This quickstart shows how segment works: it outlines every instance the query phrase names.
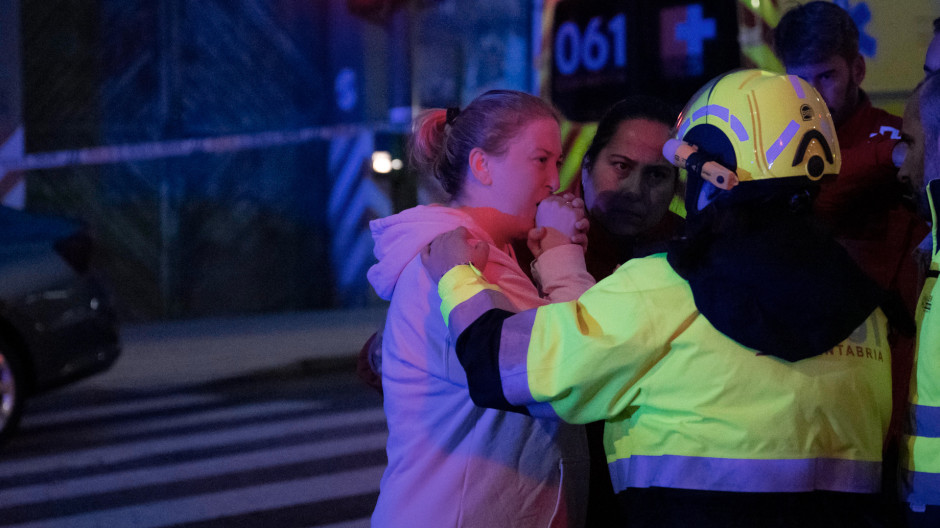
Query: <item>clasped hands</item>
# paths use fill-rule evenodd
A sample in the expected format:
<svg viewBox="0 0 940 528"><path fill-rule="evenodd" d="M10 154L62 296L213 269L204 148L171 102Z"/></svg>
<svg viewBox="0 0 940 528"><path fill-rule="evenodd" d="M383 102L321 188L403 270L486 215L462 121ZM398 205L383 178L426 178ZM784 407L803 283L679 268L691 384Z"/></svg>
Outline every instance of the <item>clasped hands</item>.
<svg viewBox="0 0 940 528"><path fill-rule="evenodd" d="M527 246L537 260L545 251L564 244L579 244L586 252L589 221L586 217L583 200L570 193L550 196L539 203L536 214L536 227L528 231ZM422 251L421 257L422 263L434 281L439 281L444 274L455 266L471 263L478 269L482 270L488 261L489 245L483 241L470 242L470 233L465 227L459 228L439 235Z"/></svg>
<svg viewBox="0 0 940 528"><path fill-rule="evenodd" d="M587 250L587 233L589 226L589 221L586 217L584 201L572 193L567 192L561 195L552 195L538 203L536 215L536 227L528 231L527 246L537 260L546 250L561 245L571 243L581 245L583 250Z"/></svg>

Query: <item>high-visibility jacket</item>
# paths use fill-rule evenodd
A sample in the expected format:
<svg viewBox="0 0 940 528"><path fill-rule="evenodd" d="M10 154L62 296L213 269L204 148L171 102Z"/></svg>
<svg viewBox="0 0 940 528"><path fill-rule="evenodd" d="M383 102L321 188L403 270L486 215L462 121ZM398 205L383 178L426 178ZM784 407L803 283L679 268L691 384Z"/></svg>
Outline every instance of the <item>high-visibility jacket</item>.
<svg viewBox="0 0 940 528"><path fill-rule="evenodd" d="M901 482L903 498L912 505L940 505L940 312L932 306L932 302L940 291L940 283L937 279L940 268L940 249L938 245L938 208L940 204L940 180L928 183L928 196L933 220L932 237L932 258L927 278L917 305L916 318L918 329L913 371L911 381L910 402L911 408L909 433L902 444L901 465L903 477Z"/></svg>
<svg viewBox="0 0 940 528"><path fill-rule="evenodd" d="M605 420L605 449L615 491L633 487L660 487L739 492L798 492L818 490L870 493L880 490L882 444L891 413L890 357L885 314L877 308L852 335L827 352L793 363L744 347L715 329L697 310L688 283L671 268L663 254L630 261L574 301L549 305L514 314L497 287L490 285L469 265L457 266L444 275L439 285L444 317L457 340L475 403L486 406L513 409L576 423ZM832 299L832 310L839 310L840 299Z"/></svg>

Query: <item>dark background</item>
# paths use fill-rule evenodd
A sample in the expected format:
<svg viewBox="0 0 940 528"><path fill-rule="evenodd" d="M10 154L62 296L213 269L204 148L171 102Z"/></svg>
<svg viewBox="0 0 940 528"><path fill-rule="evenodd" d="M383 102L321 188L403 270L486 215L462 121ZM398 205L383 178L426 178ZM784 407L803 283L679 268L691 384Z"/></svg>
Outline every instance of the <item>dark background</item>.
<svg viewBox="0 0 940 528"><path fill-rule="evenodd" d="M368 221L416 204L442 198L406 168L384 175L371 172L372 150L386 150L403 159L406 134L412 114L419 108L462 106L487 89L498 87L530 91L550 98L575 122L592 121L611 102L629 93L653 93L681 103L708 78L739 64L735 0L699 0L705 16L716 19L719 38L706 43L704 56L686 58L691 74L664 74L659 53L659 10L691 3L673 0L656 3L564 0L558 4L558 21L567 17L582 25L598 14L623 13L627 18L627 66L600 86L583 72L547 85L541 77L552 65L536 59L552 34L530 0L132 0L20 0L19 4L22 101L26 156L107 146L154 145L268 134L286 137L306 129L318 132L303 140L272 141L260 147L199 150L188 154L69 165L25 171L27 210L73 217L87 223L97 240L96 264L112 286L123 319L135 321L382 305L364 278L373 261Z"/></svg>

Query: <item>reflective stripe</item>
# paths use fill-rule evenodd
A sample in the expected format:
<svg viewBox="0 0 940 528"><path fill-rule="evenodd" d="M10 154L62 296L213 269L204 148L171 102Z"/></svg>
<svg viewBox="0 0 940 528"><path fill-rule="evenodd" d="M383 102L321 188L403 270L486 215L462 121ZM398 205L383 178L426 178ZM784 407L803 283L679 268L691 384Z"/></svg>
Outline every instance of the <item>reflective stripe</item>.
<svg viewBox="0 0 940 528"><path fill-rule="evenodd" d="M732 115L730 117L730 125L732 129L738 137L739 141L743 142L748 141L749 137L746 129L741 122L736 116Z"/></svg>
<svg viewBox="0 0 940 528"><path fill-rule="evenodd" d="M903 449L900 462L902 467L910 471L916 471L922 473L936 473L940 474L940 438L930 438L915 436L911 436L904 439Z"/></svg>
<svg viewBox="0 0 940 528"><path fill-rule="evenodd" d="M528 378L527 359L529 343L537 309L533 309L515 315L504 321L500 335L499 368L504 395L507 401L513 405L525 406L535 402L529 387Z"/></svg>
<svg viewBox="0 0 940 528"><path fill-rule="evenodd" d="M940 438L940 407L923 405L914 405L912 410L914 425L914 430L912 434L921 437Z"/></svg>
<svg viewBox="0 0 940 528"><path fill-rule="evenodd" d="M715 104L709 104L699 109L693 116L693 121L697 120L708 115L717 117L727 122L731 111L726 107Z"/></svg>
<svg viewBox="0 0 940 528"><path fill-rule="evenodd" d="M940 183L933 181L927 184L927 193L933 221L932 233L933 249L932 262L917 307L916 319L918 324L917 347L915 355L913 387L916 391L911 400L912 436L905 436L900 455L902 497L912 504L940 505L940 408L937 404L940 399L940 372L937 367L940 362L940 334L937 330L940 319L935 308L931 310L935 295L938 291L937 272L940 267L940 255L937 244L938 222L937 208L940 203Z"/></svg>
<svg viewBox="0 0 940 528"><path fill-rule="evenodd" d="M714 458L670 455L654 456L635 455L608 463L615 492L631 487L661 487L738 492L801 492L819 490L864 493L874 493L880 490L881 462L837 459L777 459L771 460Z"/></svg>
<svg viewBox="0 0 940 528"><path fill-rule="evenodd" d="M820 121L820 129L825 137L830 144L834 144L834 139L836 135L831 126L831 122L825 119Z"/></svg>
<svg viewBox="0 0 940 528"><path fill-rule="evenodd" d="M929 473L902 471L902 476L900 484L901 490L901 495L907 503L924 505L922 504L940 505L940 474L934 473Z"/></svg>
<svg viewBox="0 0 940 528"><path fill-rule="evenodd" d="M707 114L715 116L723 121L727 121L728 117L731 113L731 110L728 110L728 107L714 104L711 104L694 113L696 116L700 115L703 111Z"/></svg>
<svg viewBox="0 0 940 528"><path fill-rule="evenodd" d="M787 77L794 89L798 98L803 99L806 97L801 83L799 77L792 75L788 75Z"/></svg>
<svg viewBox="0 0 940 528"><path fill-rule="evenodd" d="M542 402L533 404L526 406L531 416L539 418L544 418L556 420L560 420L561 419L551 404L547 402Z"/></svg>
<svg viewBox="0 0 940 528"><path fill-rule="evenodd" d="M692 120L690 119L685 119L681 125L680 126L679 132L677 137L682 138L683 138L690 125Z"/></svg>
<svg viewBox="0 0 940 528"><path fill-rule="evenodd" d="M935 179L926 184L928 200L931 212L932 226L931 232L932 240L932 253L934 262L940 255L940 246L938 246L938 231L940 231L940 224L938 224L938 215L937 208L940 207L940 180ZM935 266L930 267L935 268Z"/></svg>
<svg viewBox="0 0 940 528"><path fill-rule="evenodd" d="M719 105L711 104L701 108L694 113L690 120L685 120L680 129L678 137L683 137L686 129L692 121L696 121L707 116L716 117L727 122L738 137L738 141L746 141L750 138L746 129L738 118L730 113L729 108Z"/></svg>
<svg viewBox="0 0 940 528"><path fill-rule="evenodd" d="M444 314L445 303L442 302L442 313L453 336L458 336L479 317L491 309L501 309L509 311L515 311L515 309L505 296L497 290L485 289L473 295L470 299L455 306L448 314Z"/></svg>
<svg viewBox="0 0 940 528"><path fill-rule="evenodd" d="M800 128L799 124L791 120L791 121L766 153L768 165L771 165L791 141Z"/></svg>

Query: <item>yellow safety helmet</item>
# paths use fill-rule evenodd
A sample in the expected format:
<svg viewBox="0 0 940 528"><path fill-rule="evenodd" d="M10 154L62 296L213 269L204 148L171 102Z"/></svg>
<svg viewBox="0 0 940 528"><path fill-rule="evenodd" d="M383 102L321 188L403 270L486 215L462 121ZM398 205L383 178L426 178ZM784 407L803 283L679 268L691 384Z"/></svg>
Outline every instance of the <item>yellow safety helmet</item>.
<svg viewBox="0 0 940 528"><path fill-rule="evenodd" d="M738 185L753 181L798 178L815 181L826 175L837 174L841 166L841 158L835 129L828 107L815 89L800 77L753 69L733 71L715 78L700 89L691 99L679 116L676 127L676 137L663 148L666 158L689 172L690 184L695 177L708 181L719 189L730 190Z"/></svg>

